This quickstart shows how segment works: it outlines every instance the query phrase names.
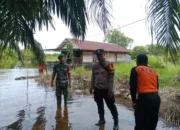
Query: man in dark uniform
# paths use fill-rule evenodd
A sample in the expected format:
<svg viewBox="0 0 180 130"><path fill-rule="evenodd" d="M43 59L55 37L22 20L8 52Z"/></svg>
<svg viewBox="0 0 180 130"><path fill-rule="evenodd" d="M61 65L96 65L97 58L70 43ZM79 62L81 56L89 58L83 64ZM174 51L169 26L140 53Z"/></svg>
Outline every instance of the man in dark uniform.
<svg viewBox="0 0 180 130"><path fill-rule="evenodd" d="M61 97L63 93L64 96L64 104L65 108L67 106L68 90L68 84L69 84L69 88L71 88L71 82L70 67L66 64L64 62L64 56L65 55L61 54L58 56L59 62L59 63L54 66L53 71L51 82L51 86L53 86L53 82L56 76L56 90L57 102L57 106L60 107L61 105ZM68 82L69 79L69 83Z"/></svg>
<svg viewBox="0 0 180 130"><path fill-rule="evenodd" d="M114 68L113 64L105 60L105 56L104 51L105 50L99 49L95 51L99 62L94 64L93 66L92 73L91 86L90 91L91 95L94 88L94 98L97 104L100 121L95 125L101 126L99 125L105 124L104 111L104 106L103 99L104 99L109 109L110 110L114 120L114 130L118 130L119 129L118 122L118 114L117 109L115 105L115 101L113 93L114 81Z"/></svg>
<svg viewBox="0 0 180 130"><path fill-rule="evenodd" d="M148 64L148 58L145 54L141 54L137 56L137 66L133 68L132 67L130 78L130 91L132 99L132 103L135 110L135 124L136 122L135 130L155 130L157 125L158 120L158 116L160 104L160 97L158 94L158 90L159 86L158 81L158 76L157 74L152 68L148 67L147 62ZM138 93L138 99L136 99L136 93Z"/></svg>

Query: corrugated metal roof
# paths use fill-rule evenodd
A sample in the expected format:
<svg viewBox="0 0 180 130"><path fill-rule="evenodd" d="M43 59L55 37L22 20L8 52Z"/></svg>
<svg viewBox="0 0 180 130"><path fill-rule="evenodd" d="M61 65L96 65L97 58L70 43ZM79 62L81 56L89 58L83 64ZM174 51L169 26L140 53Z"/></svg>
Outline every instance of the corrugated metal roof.
<svg viewBox="0 0 180 130"><path fill-rule="evenodd" d="M89 51L94 51L98 49L103 49L107 52L118 52L129 53L129 51L125 48L124 48L119 45L112 43L105 43L101 42L89 41L86 40L82 41L74 39L67 39L64 41L68 41L67 40L73 44L74 44L80 48L78 49ZM58 48L61 48L62 46L60 47L59 45Z"/></svg>

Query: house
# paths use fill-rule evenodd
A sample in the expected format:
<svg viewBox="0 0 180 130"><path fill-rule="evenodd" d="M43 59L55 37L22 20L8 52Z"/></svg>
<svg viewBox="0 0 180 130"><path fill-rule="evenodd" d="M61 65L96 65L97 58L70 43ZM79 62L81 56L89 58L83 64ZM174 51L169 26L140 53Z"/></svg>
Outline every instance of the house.
<svg viewBox="0 0 180 130"><path fill-rule="evenodd" d="M92 63L97 61L97 58L94 52L98 49L104 49L105 51L105 55L107 60L111 62L117 63L122 62L129 62L131 61L131 57L127 54L129 54L129 51L126 49L116 44L111 43L104 43L92 41L82 41L74 39L66 39L54 50L58 50L62 52L61 53L65 54L68 63L70 60L68 59L70 59L68 55L67 48L67 43L69 43L73 45L74 61L75 64L78 65L83 65L92 64Z"/></svg>

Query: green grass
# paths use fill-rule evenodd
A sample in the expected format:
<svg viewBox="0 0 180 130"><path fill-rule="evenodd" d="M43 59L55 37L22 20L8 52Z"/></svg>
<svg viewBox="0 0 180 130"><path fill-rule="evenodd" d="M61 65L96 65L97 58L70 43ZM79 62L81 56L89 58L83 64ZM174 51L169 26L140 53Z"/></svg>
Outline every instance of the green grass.
<svg viewBox="0 0 180 130"><path fill-rule="evenodd" d="M57 59L58 55L59 54L46 54L46 62L51 62L58 61L58 57Z"/></svg>
<svg viewBox="0 0 180 130"><path fill-rule="evenodd" d="M120 63L115 65L115 81L117 81L119 79L129 79L129 75L130 75L131 68L135 66L135 62L130 62L132 63Z"/></svg>
<svg viewBox="0 0 180 130"><path fill-rule="evenodd" d="M180 74L180 66L176 66L170 63L166 63L165 66L160 63L158 63L154 66L157 66L155 67L154 68L152 63L150 63L150 66L157 71L157 72L159 76L159 81L160 87L171 87L173 83L173 79L179 74ZM130 62L132 63L120 63L115 65L115 82L119 79L129 79L131 68L135 66L136 65L134 61ZM82 76L91 78L91 71L89 70L87 70L83 67L79 67L73 70L72 69L72 74L77 75L82 75ZM179 87L180 85L180 83L176 83L176 87Z"/></svg>
<svg viewBox="0 0 180 130"><path fill-rule="evenodd" d="M89 77L90 79L91 75L91 71L89 70L87 70L83 67L77 67L76 69L72 69L72 75L80 75L85 77Z"/></svg>

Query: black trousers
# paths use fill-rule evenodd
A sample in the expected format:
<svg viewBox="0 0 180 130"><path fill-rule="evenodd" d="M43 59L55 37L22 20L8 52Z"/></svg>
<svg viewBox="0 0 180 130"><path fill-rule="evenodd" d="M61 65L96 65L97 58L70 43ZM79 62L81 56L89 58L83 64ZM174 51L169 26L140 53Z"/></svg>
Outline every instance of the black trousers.
<svg viewBox="0 0 180 130"><path fill-rule="evenodd" d="M62 99L62 95L64 95L64 106L67 106L68 92L68 86L57 86L56 89L57 105L59 108L61 105Z"/></svg>
<svg viewBox="0 0 180 130"><path fill-rule="evenodd" d="M148 93L144 94L140 94L138 97L138 99L136 103L135 110L135 124L136 122L135 130L155 130L158 122L158 117L160 105L160 95L159 97L158 93Z"/></svg>
<svg viewBox="0 0 180 130"><path fill-rule="evenodd" d="M103 99L104 99L107 105L107 106L109 109L112 115L115 122L118 122L118 114L117 109L115 105L115 101L114 97L110 98L108 96L108 90L95 89L94 94L94 98L97 104L99 116L100 116L100 119L104 118L104 106Z"/></svg>

